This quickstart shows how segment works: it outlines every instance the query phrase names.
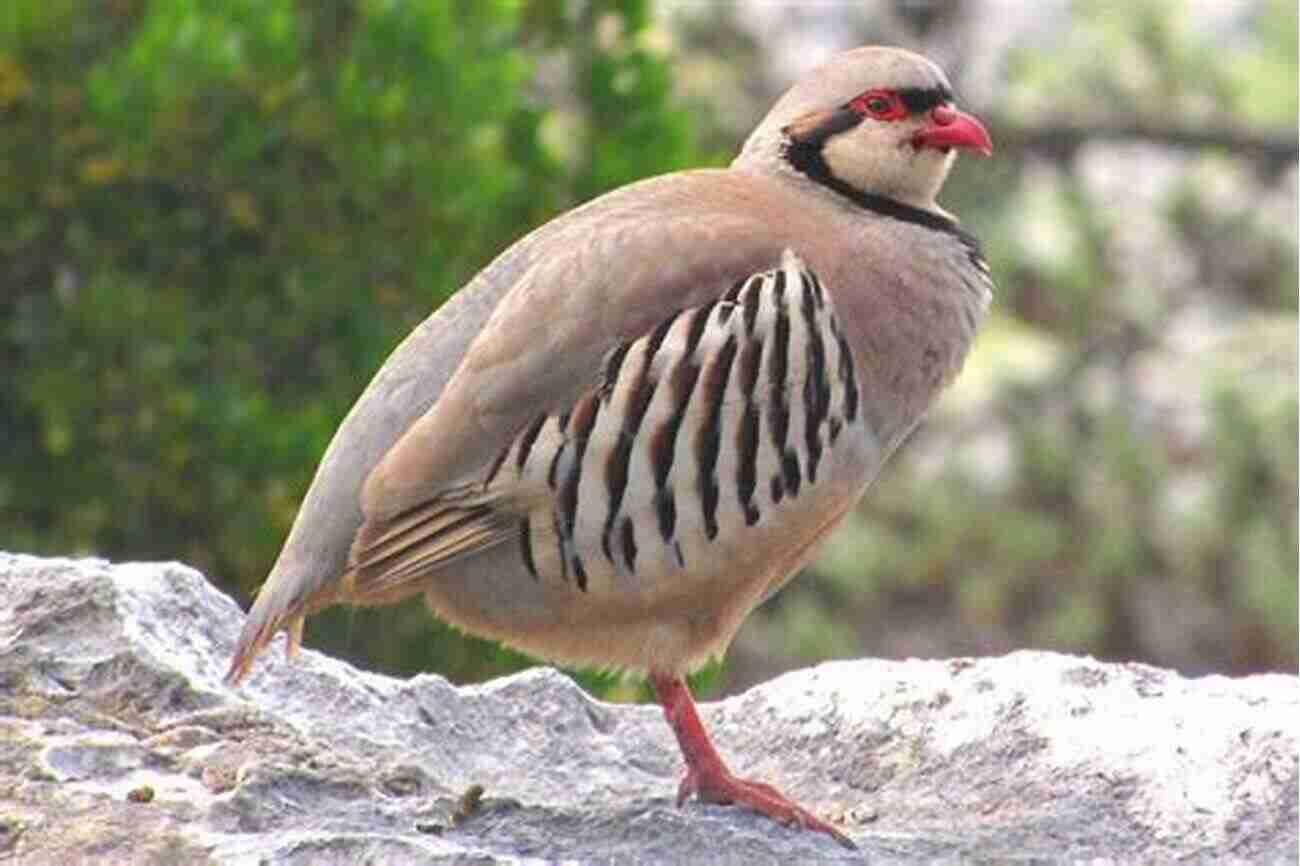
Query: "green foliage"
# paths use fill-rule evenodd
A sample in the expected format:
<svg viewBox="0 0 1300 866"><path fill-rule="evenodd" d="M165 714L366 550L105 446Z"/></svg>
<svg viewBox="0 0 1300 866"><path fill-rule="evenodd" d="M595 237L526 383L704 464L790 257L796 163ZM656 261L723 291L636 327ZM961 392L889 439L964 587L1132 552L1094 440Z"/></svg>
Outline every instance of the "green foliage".
<svg viewBox="0 0 1300 866"><path fill-rule="evenodd" d="M1300 111L1300 8L1291 0L1267 0L1251 15L1249 49L1236 48L1226 62L1219 61L1215 67L1223 69L1228 80L1234 108L1254 123L1292 124Z"/></svg>
<svg viewBox="0 0 1300 866"><path fill-rule="evenodd" d="M268 571L320 455L342 416L398 339L511 241L555 212L617 184L696 161L685 115L670 104L668 68L637 41L647 19L645 2L595 2L575 17L560 3L247 0L89 3L10 0L0 15L0 200L0 365L13 374L0 378L0 547L50 553L90 552L116 558L181 558L248 596ZM340 612L312 630L316 641L396 670L438 669L460 678L481 677L524 665L522 657L456 635L420 611L403 609L368 631ZM567 64L576 85L555 104L528 97L534 71L542 60ZM566 117L578 147L568 162L544 142L543 126Z"/></svg>
<svg viewBox="0 0 1300 866"><path fill-rule="evenodd" d="M870 653L917 652L936 644L941 652L1002 651L1027 645L1093 653L1110 658L1141 658L1194 670L1250 671L1293 667L1297 626L1297 406L1293 389L1256 380L1225 379L1192 400L1195 414L1207 423L1203 454L1188 454L1186 442L1165 428L1164 420L1145 417L1137 400L1090 400L1086 380L1066 378L997 407L1013 460L989 481L977 458L948 462L937 475L922 473L905 454L865 501L857 526L836 536L818 566L818 594L809 588L764 610L767 617L779 619L784 652L807 661L846 651L855 640L807 645L798 637L848 621L860 624ZM928 450L924 434L913 447Z"/></svg>
<svg viewBox="0 0 1300 866"><path fill-rule="evenodd" d="M761 71L751 35L722 32L733 13L711 6L671 66L648 48L649 0L448 0L232 0L7 0L0 12L0 370L0 548L190 562L247 599L268 570L319 458L341 418L396 341L501 249L554 214L621 182L718 159L752 121ZM945 654L1044 646L1207 670L1295 668L1297 512L1294 201L1259 203L1295 166L1218 149L1165 148L1178 179L1149 203L1125 189L1099 194L1091 143L1058 153L999 151L992 161L961 161L943 199L985 243L1000 289L993 319L961 381L970 428L941 411L895 459L849 531L836 535L815 579L801 580L765 606L760 630L787 664L842 653ZM1010 54L990 108L1000 124L1293 130L1297 109L1297 8L1288 0L1226 4L1074 2L1055 31L1036 33ZM440 625L415 603L394 609L329 611L310 622L308 642L389 671L438 670L460 680L483 679L529 663L523 656ZM1182 308L1215 303L1220 316L1259 316L1240 343L1168 361L1164 330ZM612 675L588 674L583 681L608 697L645 695ZM1173 401L1154 404L1146 384L1181 367ZM672 70L693 81L692 114L674 106Z"/></svg>

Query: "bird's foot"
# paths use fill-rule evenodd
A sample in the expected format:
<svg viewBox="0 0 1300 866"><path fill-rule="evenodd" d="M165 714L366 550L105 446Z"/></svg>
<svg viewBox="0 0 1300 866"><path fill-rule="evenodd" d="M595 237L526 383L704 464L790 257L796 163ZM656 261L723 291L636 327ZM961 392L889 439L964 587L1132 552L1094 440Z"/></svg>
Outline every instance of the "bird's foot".
<svg viewBox="0 0 1300 866"><path fill-rule="evenodd" d="M702 801L719 804L733 804L747 807L764 815L781 824L827 834L842 846L856 851L856 844L841 831L792 801L773 786L762 782L742 779L732 775L724 766L688 768L678 788L677 803L679 807L694 793Z"/></svg>
<svg viewBox="0 0 1300 866"><path fill-rule="evenodd" d="M856 845L844 833L793 802L771 785L738 778L731 773L714 747L699 718L693 699L685 682L680 676L651 672L650 679L669 724L673 730L686 763L687 771L678 789L677 801L679 806L693 793L706 802L722 804L732 803L748 807L782 824L827 834L844 847L856 850Z"/></svg>

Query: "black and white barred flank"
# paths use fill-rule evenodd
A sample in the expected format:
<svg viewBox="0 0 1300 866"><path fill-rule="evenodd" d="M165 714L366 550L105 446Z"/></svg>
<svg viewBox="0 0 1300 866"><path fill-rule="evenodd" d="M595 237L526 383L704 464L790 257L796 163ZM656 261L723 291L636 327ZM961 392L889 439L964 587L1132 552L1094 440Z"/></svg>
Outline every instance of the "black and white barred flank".
<svg viewBox="0 0 1300 866"><path fill-rule="evenodd" d="M546 489L548 508L531 510L518 522L519 555L533 578L569 581L585 592L596 575L607 581L685 568L723 533L733 544L749 529L761 526L768 512L791 505L827 475L827 457L848 429L863 422L853 356L829 298L815 274L790 252L778 268L740 281L714 302L678 311L641 338L621 344L608 353L598 380L567 412L537 416L498 456L483 479L483 488Z"/></svg>

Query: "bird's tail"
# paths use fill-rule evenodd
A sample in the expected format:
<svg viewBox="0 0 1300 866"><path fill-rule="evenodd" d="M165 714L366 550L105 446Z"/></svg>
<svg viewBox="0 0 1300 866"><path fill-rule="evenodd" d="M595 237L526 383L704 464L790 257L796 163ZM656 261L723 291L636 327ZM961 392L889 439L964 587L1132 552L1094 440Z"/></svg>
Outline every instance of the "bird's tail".
<svg viewBox="0 0 1300 866"><path fill-rule="evenodd" d="M306 589L313 581L303 579L293 580L287 575L273 573L261 589L244 625L224 679L229 685L235 685L246 676L257 656L280 630L288 630L286 654L291 659L301 644L304 621L307 616L341 601L345 580L334 580L314 589Z"/></svg>

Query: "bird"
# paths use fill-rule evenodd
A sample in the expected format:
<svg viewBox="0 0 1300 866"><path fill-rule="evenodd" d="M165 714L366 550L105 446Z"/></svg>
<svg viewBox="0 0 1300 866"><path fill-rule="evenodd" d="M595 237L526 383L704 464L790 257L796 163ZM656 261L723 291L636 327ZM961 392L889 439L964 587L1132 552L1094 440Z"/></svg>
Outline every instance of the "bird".
<svg viewBox="0 0 1300 866"><path fill-rule="evenodd" d="M834 55L792 85L754 129L729 167L687 170L640 180L600 196L541 225L499 255L396 348L346 417L324 455L279 557L255 599L225 677L236 685L274 634L287 629L290 656L301 643L304 617L333 604L386 605L421 594L434 615L463 629L559 664L646 674L686 762L676 799L735 804L852 847L851 837L766 783L740 778L728 768L700 720L685 675L724 652L747 615L799 571L962 367L995 288L977 240L935 200L960 150L991 156L991 138L978 118L958 108L950 81L935 62L899 47L865 46Z"/></svg>

